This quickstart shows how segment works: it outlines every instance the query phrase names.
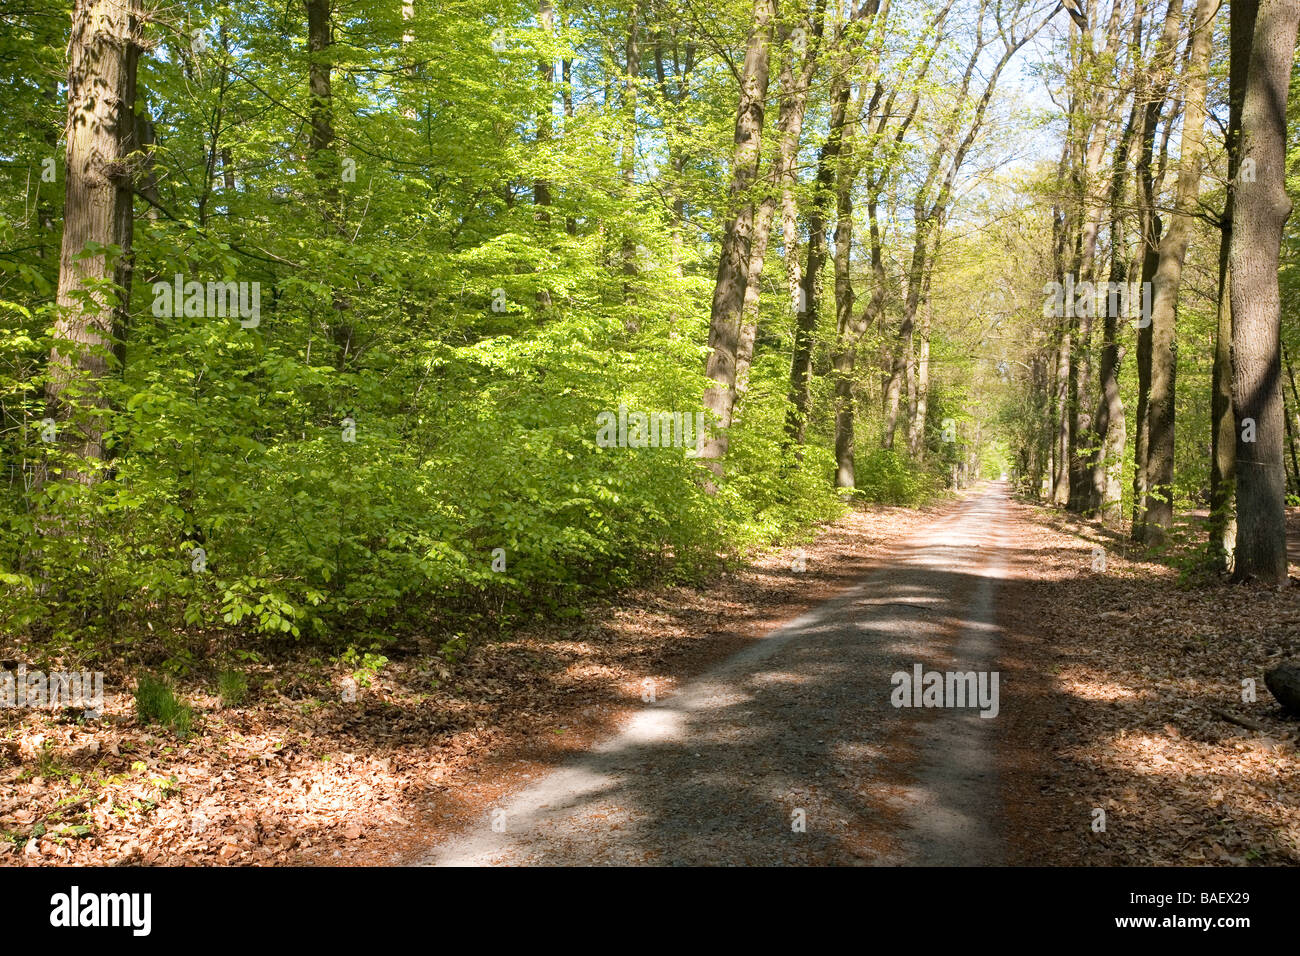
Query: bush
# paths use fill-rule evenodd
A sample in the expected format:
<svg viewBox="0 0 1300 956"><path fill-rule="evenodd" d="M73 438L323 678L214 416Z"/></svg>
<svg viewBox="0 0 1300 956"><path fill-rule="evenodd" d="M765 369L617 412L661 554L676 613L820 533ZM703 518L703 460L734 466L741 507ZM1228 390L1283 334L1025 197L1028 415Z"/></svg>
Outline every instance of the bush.
<svg viewBox="0 0 1300 956"><path fill-rule="evenodd" d="M858 462L856 468L856 486L858 494L867 500L878 503L903 506L916 506L933 498L939 491L939 482L936 477L905 457L891 450L877 449L868 457Z"/></svg>

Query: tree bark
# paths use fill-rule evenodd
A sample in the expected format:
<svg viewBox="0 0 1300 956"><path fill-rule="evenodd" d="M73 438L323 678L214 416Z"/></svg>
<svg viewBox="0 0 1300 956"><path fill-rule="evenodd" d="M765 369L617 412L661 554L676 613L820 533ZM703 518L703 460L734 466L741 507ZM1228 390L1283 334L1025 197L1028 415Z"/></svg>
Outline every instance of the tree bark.
<svg viewBox="0 0 1300 956"><path fill-rule="evenodd" d="M1061 332L1056 351L1053 401L1055 429L1053 439L1051 500L1053 504L1065 506L1069 500L1070 421L1069 400L1069 357L1071 349L1071 337L1068 327Z"/></svg>
<svg viewBox="0 0 1300 956"><path fill-rule="evenodd" d="M316 167L316 174L323 187L323 192L330 206L328 216L335 214L332 206L337 197L339 176L332 149L335 133L333 123L332 90L332 66L328 54L332 41L331 17L329 0L305 0L308 23L310 126L309 152Z"/></svg>
<svg viewBox="0 0 1300 956"><path fill-rule="evenodd" d="M1280 306L1278 260L1283 227L1292 208L1285 189L1286 157L1286 103L1300 15L1300 5L1291 0L1260 0L1242 111L1241 159L1254 163L1254 182L1240 181L1236 190L1230 257L1233 334L1233 404L1238 421L1236 466L1238 531L1234 576L1237 580L1254 578L1276 586L1288 582L1288 566L1284 519L1285 491L1280 354ZM1248 441L1247 419L1253 421L1255 442Z"/></svg>
<svg viewBox="0 0 1300 956"><path fill-rule="evenodd" d="M1106 73L1118 43L1121 6L1119 0L1113 0L1105 40L1099 53L1093 53L1091 31L1082 30L1080 78L1084 83L1077 95L1083 103L1080 119L1080 150L1082 158L1076 181L1081 229L1074 271L1077 281L1093 281L1095 277L1095 258L1103 211L1101 203L1092 199L1093 181L1099 171L1109 138L1109 118L1115 98L1108 92L1115 80ZM1093 432L1094 422L1091 406L1093 311L1079 316L1072 338L1070 389L1070 478L1069 509L1079 513L1089 512L1092 497L1091 468L1099 449L1086 450L1084 438Z"/></svg>
<svg viewBox="0 0 1300 956"><path fill-rule="evenodd" d="M1118 313L1118 304L1108 298L1103 323L1103 337L1099 360L1099 400L1093 423L1093 444L1097 448L1090 461L1091 474L1089 510L1096 512L1105 523L1117 523L1122 519L1120 478L1125 437L1124 407L1119 385L1119 370L1122 356L1119 343L1119 321L1129 317ZM1129 155L1139 122L1140 107L1135 86L1133 101L1114 157L1108 204L1111 211L1111 266L1108 280L1112 288L1127 281L1124 234L1125 220L1121 207ZM1141 18L1135 14L1134 35L1130 46L1135 70L1140 68Z"/></svg>
<svg viewBox="0 0 1300 956"><path fill-rule="evenodd" d="M623 102L624 118L624 130L620 162L625 197L630 203L634 197L637 135L638 83L641 61L641 23L642 3L638 0L632 4L629 15L624 54L625 61ZM620 251L623 276L623 296L625 302L632 303L634 298L633 280L637 274L636 245L632 234L625 224Z"/></svg>
<svg viewBox="0 0 1300 956"><path fill-rule="evenodd" d="M115 343L123 333L130 299L133 222L132 184L128 158L134 148L136 126L134 109L142 11L140 0L76 0L72 13L69 49L65 205L55 319L46 393L50 415L58 424L61 445L82 460L64 474L89 485L100 478L94 461L104 461L107 400L103 389ZM39 473L38 483L49 477Z"/></svg>
<svg viewBox="0 0 1300 956"><path fill-rule="evenodd" d="M1169 228L1161 239L1152 297L1152 370L1148 428L1147 508L1144 539L1149 544L1161 543L1173 520L1173 490L1175 443L1175 384L1177 367L1175 336L1176 311L1185 259L1195 213L1205 154L1204 133L1209 58L1217 0L1196 0L1184 78L1185 102L1177 187Z"/></svg>
<svg viewBox="0 0 1300 956"><path fill-rule="evenodd" d="M746 286L755 210L750 191L757 179L768 82L770 30L775 13L774 0L755 0L752 27L743 64L735 127L732 171L729 192L729 218L723 235L710 315L709 350L705 371L712 384L704 392L703 403L713 420L699 444L700 457L720 476L735 402L737 348Z"/></svg>
<svg viewBox="0 0 1300 956"><path fill-rule="evenodd" d="M797 240L795 186L796 162L810 83L816 68L818 50L824 27L823 19L825 0L818 0L812 35L809 40L803 65L796 71L788 49L780 71L781 98L777 121L778 153L771 172L771 191L757 211L751 248L737 359L737 390L743 393L746 389L757 334L761 279L779 193L782 212L788 280L792 283L790 290L792 312L800 312L798 245Z"/></svg>
<svg viewBox="0 0 1300 956"><path fill-rule="evenodd" d="M1171 64L1176 51L1184 0L1169 0L1162 32L1139 80L1138 88L1143 105L1139 155L1136 165L1136 177L1139 195L1140 232L1139 259L1141 288L1146 289L1153 279L1157 262L1156 252L1160 241L1163 224L1156 212L1156 180L1152 172L1155 133L1165 101ZM1131 536L1135 541L1143 540L1146 514L1149 435L1148 415L1152 369L1152 333L1149 317L1144 316L1139 324L1136 354L1138 382L1134 448L1135 452Z"/></svg>
<svg viewBox="0 0 1300 956"><path fill-rule="evenodd" d="M536 141L540 149L544 150L552 139L552 112L555 72L553 59L549 54L539 60L537 65L538 81L544 104L538 109ZM549 224L551 216L549 208L552 203L551 183L543 176L536 176L533 186L533 194L537 223L544 225ZM538 19L542 28L549 36L554 30L554 10L550 0L538 0Z"/></svg>
<svg viewBox="0 0 1300 956"><path fill-rule="evenodd" d="M813 340L819 316L819 307L816 290L819 274L827 258L827 215L835 197L833 188L849 106L850 88L846 77L839 73L832 82L831 95L832 112L827 137L819 153L818 169L808 215L807 265L802 278L802 311L797 314L789 386L789 400L785 428L788 442L797 446L803 443L810 400Z"/></svg>
<svg viewBox="0 0 1300 956"><path fill-rule="evenodd" d="M924 437L925 433L924 429L928 405L930 337L932 318L932 305L928 293L920 310L921 324L917 345L915 380L915 400L909 423L909 452L912 458L919 461L924 457L925 448Z"/></svg>
<svg viewBox="0 0 1300 956"><path fill-rule="evenodd" d="M1236 532L1235 509L1235 422L1232 403L1232 345L1231 276L1229 264L1234 206L1235 180L1239 169L1241 120L1257 7L1254 3L1230 6L1229 124L1224 136L1229 168L1224 211L1220 219L1219 288L1211 400L1210 512L1208 526L1208 556L1215 570L1231 572L1233 568Z"/></svg>

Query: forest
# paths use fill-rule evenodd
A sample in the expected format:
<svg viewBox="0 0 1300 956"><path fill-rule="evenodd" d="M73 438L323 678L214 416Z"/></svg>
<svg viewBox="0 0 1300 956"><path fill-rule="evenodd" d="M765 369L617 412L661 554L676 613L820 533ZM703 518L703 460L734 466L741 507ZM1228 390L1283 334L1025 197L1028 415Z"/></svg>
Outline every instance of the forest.
<svg viewBox="0 0 1300 956"><path fill-rule="evenodd" d="M0 862L285 862L374 839L354 815L378 813L366 785L432 749L448 778L565 704L607 709L582 740L613 731L615 709L652 703L754 637L876 570L901 596L882 621L922 590L951 605L957 634L982 619L984 578L1009 581L984 602L1008 631L1114 629L1115 660L1169 631L1171 661L1204 646L1215 732L1264 734L1278 796L1241 810L1241 837L1206 836L1207 862L1300 862L1294 715L1299 711L1300 627L1290 580L1300 556L1300 224L1289 212L1300 183L1296 0L287 0L0 0L0 665L13 671L97 674L107 692L85 718L0 706ZM1061 850L1071 862L1188 862L1154 838L1140 850ZM319 820L301 768L335 754L333 808ZM953 640L1003 673L999 727L1018 718L1008 656ZM1000 567L925 569L956 550L1009 555ZM261 798L300 814L241 831L244 808ZM195 835L187 850L156 837L170 811ZM431 791L457 790L422 778L400 787L428 815ZM231 762L237 795L194 797ZM1138 698L1166 686L1129 660ZM753 846L744 861L809 862ZM285 787L256 781L279 759ZM884 671L871 690L889 705Z"/></svg>

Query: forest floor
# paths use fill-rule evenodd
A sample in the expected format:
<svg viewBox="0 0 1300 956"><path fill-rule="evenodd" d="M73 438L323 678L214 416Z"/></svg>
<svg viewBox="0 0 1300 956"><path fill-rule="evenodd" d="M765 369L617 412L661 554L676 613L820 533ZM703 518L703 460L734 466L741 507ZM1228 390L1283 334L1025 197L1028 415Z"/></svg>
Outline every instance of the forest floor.
<svg viewBox="0 0 1300 956"><path fill-rule="evenodd" d="M574 622L529 628L472 650L450 675L417 649L394 658L352 703L338 699L342 670L303 656L274 663L283 680L258 682L245 705L227 708L200 686L180 688L199 718L186 739L135 723L132 697L107 677L105 714L98 722L0 709L0 864L367 864L437 862L986 862L1071 864L1300 863L1300 724L1286 717L1263 685L1263 671L1280 659L1300 657L1300 591L1218 584L1186 586L1176 568L1144 558L1100 526L984 491L926 509L862 508L817 534L798 572L793 549L772 553L704 587L650 587L589 608ZM917 662L946 671L956 661L1001 671L999 717L887 707L891 673ZM1258 701L1241 700L1246 677L1258 683ZM1092 828L1097 808L1105 811L1105 832ZM802 843L790 822L802 810Z"/></svg>

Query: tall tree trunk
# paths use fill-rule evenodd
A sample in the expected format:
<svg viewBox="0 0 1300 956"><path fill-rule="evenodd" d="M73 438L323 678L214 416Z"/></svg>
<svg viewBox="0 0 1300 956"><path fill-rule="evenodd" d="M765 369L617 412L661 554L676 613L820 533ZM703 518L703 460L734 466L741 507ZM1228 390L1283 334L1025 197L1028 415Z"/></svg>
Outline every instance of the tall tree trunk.
<svg viewBox="0 0 1300 956"><path fill-rule="evenodd" d="M921 321L920 334L917 340L917 350L915 380L915 401L909 425L909 451L913 459L921 460L925 453L924 432L928 401L930 353L930 337L932 318L932 304L928 293L921 309Z"/></svg>
<svg viewBox="0 0 1300 956"><path fill-rule="evenodd" d="M1119 384L1121 353L1119 342L1119 321L1129 317L1118 312L1118 304L1108 298L1103 323L1103 339L1099 359L1099 401L1093 423L1093 443L1096 449L1090 460L1091 479L1089 509L1099 514L1105 523L1116 523L1122 519L1122 491L1120 481L1125 435L1124 409ZM1110 289L1127 282L1124 233L1125 219L1121 208L1129 155L1137 129L1141 107L1135 90L1132 105L1114 157L1109 195L1111 246ZM1132 44L1134 69L1140 69L1141 19L1135 15L1134 34Z"/></svg>
<svg viewBox="0 0 1300 956"><path fill-rule="evenodd" d="M1148 428L1147 508L1144 538L1148 544L1160 543L1173 520L1173 490L1175 443L1175 387L1176 371L1175 318L1184 262L1195 214L1205 150L1204 137L1209 57L1217 0L1196 0L1184 79L1185 104L1176 194L1169 227L1161 239L1152 297L1152 370Z"/></svg>
<svg viewBox="0 0 1300 956"><path fill-rule="evenodd" d="M537 66L538 80L544 104L538 109L536 140L540 150L545 150L551 139L553 124L552 120L553 90L555 76L554 61L548 50L547 55L539 59ZM536 176L533 187L536 220L543 225L549 224L551 215L549 208L552 203L551 183L543 176ZM538 0L538 20L543 30L549 35L554 31L554 10L550 0Z"/></svg>
<svg viewBox="0 0 1300 956"><path fill-rule="evenodd" d="M852 448L845 449L839 444L846 435L851 435L854 410L852 386L852 375L858 343L864 326L854 315L855 299L850 270L853 238L853 186L859 169L854 150L854 131L857 124L853 122L845 125L836 185L836 222L834 264L835 286L836 336L832 354L832 373L835 405L837 462L847 455L851 474ZM840 484L846 479L851 480L851 475L844 475L837 466L836 488L851 488L852 484ZM861 96L854 100L852 116L856 118L862 114ZM846 434L845 417L848 421Z"/></svg>
<svg viewBox="0 0 1300 956"><path fill-rule="evenodd" d="M1056 349L1053 403L1055 424L1053 438L1051 502L1064 507L1069 501L1070 423L1069 396L1069 357L1071 349L1071 337L1068 327L1062 330Z"/></svg>
<svg viewBox="0 0 1300 956"><path fill-rule="evenodd" d="M867 305L850 330L850 337L842 341L833 359L836 377L835 386L836 414L835 431L836 474L835 483L837 488L852 488L856 486L853 375L859 341L882 311L886 292L886 277L878 215L878 193L873 192L868 199L868 218L873 279L872 293Z"/></svg>
<svg viewBox="0 0 1300 956"><path fill-rule="evenodd" d="M624 54L625 58L624 91L623 109L625 113L623 141L621 151L621 172L625 194L630 202L633 198L635 183L635 165L637 138L637 113L638 107L637 86L641 62L641 20L642 6L640 0L636 0L630 9ZM632 281L638 272L635 243L632 233L625 224L620 251L622 263L624 301L631 302L634 294Z"/></svg>
<svg viewBox="0 0 1300 956"><path fill-rule="evenodd" d="M1242 113L1241 157L1254 161L1255 182L1239 181L1235 199L1230 258L1233 331L1233 404L1238 421L1236 466L1238 531L1234 578L1255 578L1275 586L1287 583L1288 567L1284 518L1285 492L1280 354L1280 305L1278 263L1282 231L1292 207L1285 189L1286 159L1286 104L1300 16L1300 5L1291 0L1260 0L1255 28ZM1254 442L1248 440L1247 420L1254 422Z"/></svg>
<svg viewBox="0 0 1300 956"><path fill-rule="evenodd" d="M546 55L538 59L537 68L539 91L543 101L538 110L536 139L539 161L546 163L550 161L547 152L553 133L553 108L555 75L554 60L549 48L550 37L554 29L554 10L550 0L538 0L538 22L547 36L542 42L547 45ZM549 231L552 216L550 208L553 200L551 183L544 175L536 175L533 185L534 219L543 232ZM539 282L536 294L536 306L543 311L549 309L552 303L549 289Z"/></svg>
<svg viewBox="0 0 1300 956"><path fill-rule="evenodd" d="M319 185L325 223L330 232L342 235L343 229L340 188L340 165L334 147L335 134L332 92L332 15L330 0L304 0L308 21L310 127L309 152ZM333 319L330 323L329 334L335 348L337 370L344 370L353 350L355 331L347 316L348 305L344 297L336 290L332 297Z"/></svg>
<svg viewBox="0 0 1300 956"><path fill-rule="evenodd" d="M574 115L572 72L572 58L564 57L561 62L561 93L565 130L567 136ZM576 235L577 229L576 219L571 216L565 216L565 230L568 235ZM561 28L567 27L567 19L562 8L560 15Z"/></svg>
<svg viewBox="0 0 1300 956"><path fill-rule="evenodd" d="M1134 541L1143 540L1147 507L1149 440L1149 409L1152 369L1152 334L1149 316L1143 315L1139 323L1136 348L1137 382L1137 395L1134 449L1133 509L1131 523L1131 535ZM1144 252L1141 262L1141 288L1146 289L1154 277L1158 260L1157 250L1163 227L1163 221L1148 207L1143 229L1150 228L1150 241L1144 238L1141 244Z"/></svg>
<svg viewBox="0 0 1300 956"><path fill-rule="evenodd" d="M769 72L769 40L775 11L774 0L755 0L754 18L742 70L734 137L734 148L728 207L730 215L723 235L710 315L709 350L705 371L712 384L704 391L703 404L714 420L700 444L700 457L720 476L735 399L737 349L746 286L755 210L750 191L757 179Z"/></svg>
<svg viewBox="0 0 1300 956"><path fill-rule="evenodd" d="M1135 168L1138 191L1139 225L1140 242L1134 272L1140 272L1141 289L1146 289L1153 279L1157 262L1156 253L1164 224L1156 212L1156 196L1158 191L1152 169L1155 133L1165 101L1173 59L1176 51L1184 0L1168 0L1163 28L1152 54L1138 78L1137 95L1143 105L1139 153ZM1147 481L1149 437L1148 414L1151 376L1152 334L1149 316L1144 315L1139 323L1136 356L1138 383L1134 447L1133 507L1130 536L1138 542L1143 539L1147 502Z"/></svg>
<svg viewBox="0 0 1300 956"><path fill-rule="evenodd" d="M832 83L831 94L832 112L827 137L820 151L813 195L808 214L807 266L803 275L802 298L803 311L797 314L789 386L789 405L786 418L786 433L788 441L796 445L803 444L811 389L813 340L819 315L816 289L820 271L827 258L827 216L835 196L833 187L838 166L850 96L850 88L846 78L838 73Z"/></svg>
<svg viewBox="0 0 1300 956"><path fill-rule="evenodd" d="M1230 6L1229 124L1224 137L1229 161L1224 211L1220 220L1219 288L1211 400L1210 515L1208 525L1208 556L1215 570L1230 572L1233 567L1236 535L1235 502L1236 435L1232 401L1232 345L1231 276L1229 265L1234 209L1235 180L1239 169L1241 121L1257 8L1254 3Z"/></svg>
<svg viewBox="0 0 1300 956"><path fill-rule="evenodd" d="M1102 204L1093 198L1093 182L1100 168L1109 138L1110 116L1115 99L1109 91L1114 82L1111 72L1112 52L1118 45L1121 5L1120 0L1113 0L1105 41L1099 54L1093 53L1091 32L1085 29L1081 37L1082 62L1079 75L1085 86L1077 95L1082 104L1080 139L1082 162L1076 182L1081 229L1074 272L1078 282L1094 282L1096 250L1103 212ZM1088 447L1084 438L1093 432L1094 422L1091 404L1093 313L1091 309L1079 317L1072 338L1070 396L1072 415L1070 426L1070 486L1069 509L1079 513L1089 512L1092 498L1091 469L1100 448Z"/></svg>
<svg viewBox="0 0 1300 956"><path fill-rule="evenodd" d="M130 297L133 229L132 187L128 158L133 149L136 127L134 109L142 11L140 0L76 0L72 13L69 49L65 204L57 302L46 394L50 414L61 429L60 444L85 461L64 474L90 484L100 476L92 461L104 461L107 400L103 388L116 338L123 335ZM101 250L84 256L88 246L99 249L116 248L113 256Z"/></svg>
<svg viewBox="0 0 1300 956"><path fill-rule="evenodd" d="M791 58L792 50L786 51L780 72L781 97L777 122L777 159L771 171L771 191L761 204L755 218L737 359L737 391L746 391L757 333L762 272L770 239L773 219L780 194L787 261L787 277L795 283L791 289L792 311L800 311L797 277L801 274L797 257L796 163L810 83L816 68L817 56L824 27L823 19L825 0L818 0L812 35L805 50L805 62L796 70Z"/></svg>
<svg viewBox="0 0 1300 956"><path fill-rule="evenodd" d="M1294 371L1285 346L1282 346L1282 357L1291 388L1291 402L1290 411L1286 415L1295 482L1294 492L1300 495L1300 464L1297 460L1296 442L1300 436L1300 394L1297 390Z"/></svg>
<svg viewBox="0 0 1300 956"><path fill-rule="evenodd" d="M1283 390L1283 416L1285 424L1287 447L1289 451L1292 466L1291 479L1287 487L1293 490L1300 489L1300 458L1297 454L1296 442L1291 415L1286 410L1285 392Z"/></svg>
<svg viewBox="0 0 1300 956"><path fill-rule="evenodd" d="M665 67L664 31L660 29L655 32L653 59L661 107L669 112L665 122L665 135L668 158L667 166L672 171L666 187L672 211L671 228L672 261L674 273L679 279L684 276L684 251L683 228L685 217L686 200L683 180L687 164L687 149L684 144L689 134L678 112L687 95L686 78L694 66L696 46L693 42L686 42L684 62L679 63L677 41L674 34L672 48L677 86L676 91L670 90ZM566 102L566 116L571 109L571 96ZM738 386L744 377L738 372ZM677 321L675 312L671 321Z"/></svg>
<svg viewBox="0 0 1300 956"><path fill-rule="evenodd" d="M309 150L327 203L327 216L332 217L338 211L333 208L337 200L339 176L337 162L332 150L335 134L333 122L332 85L332 65L329 54L332 38L331 12L329 0L305 0L308 23L310 126Z"/></svg>

